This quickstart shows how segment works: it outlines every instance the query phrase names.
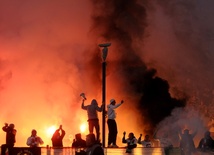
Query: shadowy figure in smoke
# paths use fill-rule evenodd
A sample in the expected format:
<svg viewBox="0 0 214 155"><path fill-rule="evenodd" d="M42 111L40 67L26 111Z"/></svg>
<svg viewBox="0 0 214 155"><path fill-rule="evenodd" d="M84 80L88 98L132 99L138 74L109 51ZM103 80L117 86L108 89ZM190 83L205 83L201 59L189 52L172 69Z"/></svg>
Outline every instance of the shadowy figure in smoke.
<svg viewBox="0 0 214 155"><path fill-rule="evenodd" d="M86 151L86 155L104 155L104 151L100 144L101 143L98 143L96 139L94 134L88 134L86 137L86 147L87 145Z"/></svg>
<svg viewBox="0 0 214 155"><path fill-rule="evenodd" d="M14 130L15 125L13 124L8 125L6 122L5 125L2 129L5 133L6 131L6 144L3 144L1 147L1 155L6 155L6 151L8 148L8 153L9 155L13 155L13 148L16 141L15 139L16 133L17 132L15 128Z"/></svg>
<svg viewBox="0 0 214 155"><path fill-rule="evenodd" d="M138 144L140 144L144 147L153 147L153 144L151 140L149 135L145 135L144 140L141 140L142 136L142 134L140 134L140 137L138 139Z"/></svg>
<svg viewBox="0 0 214 155"><path fill-rule="evenodd" d="M181 155L192 155L190 154L196 152L195 145L193 139L196 135L197 133L197 129L194 133L190 134L188 129L185 129L183 134L181 133L179 133L180 141L180 143Z"/></svg>
<svg viewBox="0 0 214 155"><path fill-rule="evenodd" d="M85 155L86 154L85 150L86 146L86 142L83 138L82 140L81 133L79 133L75 135L75 139L74 139L72 144L72 148L75 148L75 155Z"/></svg>
<svg viewBox="0 0 214 155"><path fill-rule="evenodd" d="M86 146L86 142L83 138L82 140L81 133L79 133L75 135L75 139L73 140L72 147L77 148L85 148Z"/></svg>
<svg viewBox="0 0 214 155"><path fill-rule="evenodd" d="M62 125L60 125L59 129L56 130L53 135L51 139L52 141L52 146L55 147L63 147L63 139L65 135L65 131L62 129ZM61 130L61 135L60 133Z"/></svg>
<svg viewBox="0 0 214 155"><path fill-rule="evenodd" d="M210 133L211 132L207 131L204 133L204 137L200 140L198 147L199 150L203 152L205 152L212 151L214 148L214 141L210 135Z"/></svg>

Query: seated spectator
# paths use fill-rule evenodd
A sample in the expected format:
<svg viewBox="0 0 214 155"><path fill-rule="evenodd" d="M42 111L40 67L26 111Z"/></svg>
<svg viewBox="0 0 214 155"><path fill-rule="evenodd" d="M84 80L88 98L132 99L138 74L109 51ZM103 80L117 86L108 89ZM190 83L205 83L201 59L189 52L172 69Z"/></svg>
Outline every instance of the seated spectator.
<svg viewBox="0 0 214 155"><path fill-rule="evenodd" d="M86 147L86 141L81 138L81 134L79 133L75 135L75 139L73 140L72 147L78 148L82 148Z"/></svg>
<svg viewBox="0 0 214 155"><path fill-rule="evenodd" d="M206 131L203 138L201 139L199 143L198 148L200 151L209 151L213 149L214 149L214 140L211 138L210 133L209 131Z"/></svg>
<svg viewBox="0 0 214 155"><path fill-rule="evenodd" d="M142 134L140 134L140 137L138 139L138 144L142 144L143 147L152 147L153 145L151 140L150 139L149 135L145 135L144 141L143 139L141 142Z"/></svg>
<svg viewBox="0 0 214 155"><path fill-rule="evenodd" d="M31 133L31 135L27 140L27 145L31 147L39 147L39 145L42 145L44 143L42 139L38 136L37 137L37 132L34 128Z"/></svg>
<svg viewBox="0 0 214 155"><path fill-rule="evenodd" d="M137 140L132 132L130 133L129 134L127 139L125 139L126 132L123 133L122 143L127 143L126 152L127 153L131 153L133 148L136 148L137 146Z"/></svg>

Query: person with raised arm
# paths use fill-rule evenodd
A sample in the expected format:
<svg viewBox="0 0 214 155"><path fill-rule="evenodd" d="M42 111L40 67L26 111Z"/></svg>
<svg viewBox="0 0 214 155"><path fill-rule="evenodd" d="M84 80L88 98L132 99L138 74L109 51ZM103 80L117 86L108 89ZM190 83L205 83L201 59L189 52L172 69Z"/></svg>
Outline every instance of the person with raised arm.
<svg viewBox="0 0 214 155"><path fill-rule="evenodd" d="M60 125L60 126L54 133L51 139L52 141L52 146L55 147L63 147L63 139L65 135L65 130L62 129L62 125Z"/></svg>
<svg viewBox="0 0 214 155"><path fill-rule="evenodd" d="M118 133L116 120L114 119L116 119L116 115L115 110L117 108L125 102L122 99L120 103L116 104L116 103L115 99L111 99L110 102L109 106L108 104L107 107L107 113L108 119L107 121L109 133L108 134L108 147L118 148L117 143L116 145L117 133Z"/></svg>
<svg viewBox="0 0 214 155"><path fill-rule="evenodd" d="M86 99L87 98L83 98L81 107L82 109L87 111L88 119L89 129L89 133L92 134L93 132L94 127L96 131L96 139L99 143L100 139L100 128L98 116L97 112L102 112L103 108L104 108L104 104L102 104L99 108L97 101L94 99L92 100L90 105L85 105L84 103Z"/></svg>
<svg viewBox="0 0 214 155"><path fill-rule="evenodd" d="M134 133L130 132L127 139L125 138L126 132L123 133L122 143L127 143L126 152L127 153L131 153L133 149L137 147L137 140L134 135Z"/></svg>
<svg viewBox="0 0 214 155"><path fill-rule="evenodd" d="M14 124L9 124L8 126L8 123L5 123L4 127L2 129L5 133L6 131L6 144L1 145L1 155L6 155L6 151L8 148L8 155L13 155L13 148L16 141L15 136L16 138L16 132L17 132L15 128L14 130L15 126Z"/></svg>

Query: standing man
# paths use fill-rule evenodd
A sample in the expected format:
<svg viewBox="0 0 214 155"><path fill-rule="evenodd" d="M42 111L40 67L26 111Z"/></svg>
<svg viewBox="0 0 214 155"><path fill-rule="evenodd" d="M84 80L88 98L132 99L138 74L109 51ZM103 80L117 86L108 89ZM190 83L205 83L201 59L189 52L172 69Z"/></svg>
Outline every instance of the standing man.
<svg viewBox="0 0 214 155"><path fill-rule="evenodd" d="M62 125L60 125L59 129L56 130L53 135L51 139L52 141L52 146L55 147L63 147L63 139L65 135L65 131L62 129ZM61 130L61 134L60 132Z"/></svg>
<svg viewBox="0 0 214 155"><path fill-rule="evenodd" d="M93 132L94 127L96 131L96 139L99 143L100 139L100 129L98 116L97 111L100 112L103 110L104 106L104 104L102 104L99 108L97 101L94 99L92 100L90 105L84 105L84 101L87 99L84 98L82 102L82 106L80 107L84 110L87 110L88 119L89 129L89 133L92 134Z"/></svg>
<svg viewBox="0 0 214 155"><path fill-rule="evenodd" d="M5 133L6 131L6 144L3 144L1 147L1 155L6 155L6 151L8 148L8 153L9 155L13 155L13 148L16 141L15 139L16 133L17 132L14 128L15 126L14 124L10 124L9 127L7 123L5 123L5 125L2 129Z"/></svg>
<svg viewBox="0 0 214 155"><path fill-rule="evenodd" d="M194 133L190 134L188 129L185 129L183 134L181 133L179 134L180 142L181 155L191 154L195 152L196 150L193 138L196 136L197 132L197 129Z"/></svg>
<svg viewBox="0 0 214 155"><path fill-rule="evenodd" d="M119 146L116 145L117 133L118 133L117 128L117 124L115 120L116 116L115 112L114 108L115 109L124 103L124 102L122 99L121 102L122 103L116 104L116 102L113 98L112 100L111 98L110 103L111 104L107 105L107 112L108 118L107 122L109 131L108 138L108 147L112 147L116 148ZM112 146L111 145L112 143Z"/></svg>

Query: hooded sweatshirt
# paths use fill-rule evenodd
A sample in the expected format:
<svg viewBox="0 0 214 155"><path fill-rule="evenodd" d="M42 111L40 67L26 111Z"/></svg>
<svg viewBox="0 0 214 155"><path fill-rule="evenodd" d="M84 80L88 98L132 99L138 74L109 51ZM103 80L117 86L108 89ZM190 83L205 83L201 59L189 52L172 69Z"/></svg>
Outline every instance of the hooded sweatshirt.
<svg viewBox="0 0 214 155"><path fill-rule="evenodd" d="M82 105L82 109L87 110L88 119L98 119L97 111L101 112L103 109L103 105L100 106L102 107L99 107L96 100L94 99L92 100L90 105L87 105L85 106L83 101Z"/></svg>

